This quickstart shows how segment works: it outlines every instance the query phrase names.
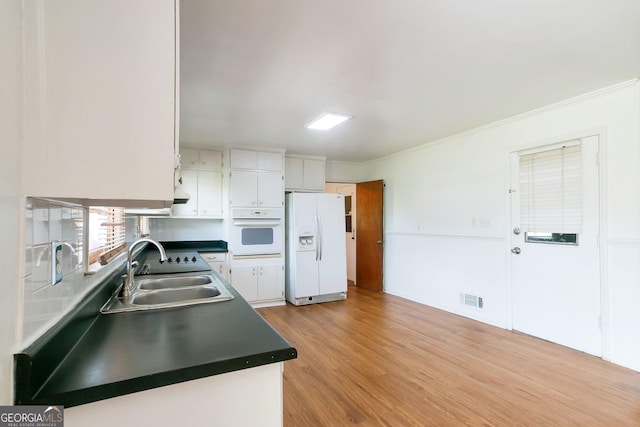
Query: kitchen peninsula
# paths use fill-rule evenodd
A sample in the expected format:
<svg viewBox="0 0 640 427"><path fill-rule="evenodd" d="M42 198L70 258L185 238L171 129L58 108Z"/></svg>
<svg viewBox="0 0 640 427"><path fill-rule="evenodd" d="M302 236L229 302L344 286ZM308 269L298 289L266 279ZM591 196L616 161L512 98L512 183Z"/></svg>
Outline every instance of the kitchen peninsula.
<svg viewBox="0 0 640 427"><path fill-rule="evenodd" d="M55 404L64 406L67 425L134 425L151 422L155 425L210 425L213 419L221 425L282 425L282 376L283 362L297 357L297 351L285 340L230 286L235 299L218 303L196 305L185 307L103 315L97 311L117 287L124 270L119 269L60 324L22 352L14 356L16 375L15 404ZM141 259L146 255L143 250L136 258Z"/></svg>

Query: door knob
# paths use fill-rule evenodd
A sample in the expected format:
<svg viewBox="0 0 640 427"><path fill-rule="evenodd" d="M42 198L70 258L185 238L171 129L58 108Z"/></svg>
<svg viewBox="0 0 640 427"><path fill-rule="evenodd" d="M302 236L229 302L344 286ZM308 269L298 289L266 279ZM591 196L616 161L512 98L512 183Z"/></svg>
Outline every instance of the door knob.
<svg viewBox="0 0 640 427"><path fill-rule="evenodd" d="M521 249L518 247L513 247L515 248L511 249L511 252L515 254L519 254L521 253Z"/></svg>
<svg viewBox="0 0 640 427"><path fill-rule="evenodd" d="M381 240L377 240L376 243L377 244L382 244L382 241Z"/></svg>

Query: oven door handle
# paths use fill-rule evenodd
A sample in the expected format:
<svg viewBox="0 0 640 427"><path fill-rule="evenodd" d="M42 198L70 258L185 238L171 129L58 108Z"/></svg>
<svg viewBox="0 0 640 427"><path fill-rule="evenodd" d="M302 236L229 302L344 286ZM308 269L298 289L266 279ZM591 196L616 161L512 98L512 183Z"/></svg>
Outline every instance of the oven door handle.
<svg viewBox="0 0 640 427"><path fill-rule="evenodd" d="M270 221L260 220L256 220L254 221L234 221L233 224L235 226L247 226L251 227L252 226L256 227L277 226L281 225L281 221Z"/></svg>

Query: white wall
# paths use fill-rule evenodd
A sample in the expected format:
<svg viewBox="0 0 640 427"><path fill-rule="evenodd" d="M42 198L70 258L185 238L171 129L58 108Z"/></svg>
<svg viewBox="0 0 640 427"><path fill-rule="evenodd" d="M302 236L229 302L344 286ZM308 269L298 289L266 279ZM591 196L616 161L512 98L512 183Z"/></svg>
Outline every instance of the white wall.
<svg viewBox="0 0 640 427"><path fill-rule="evenodd" d="M22 88L23 84L21 50L22 45L21 26L21 2L17 0L3 0L0 4L0 86L0 161L0 170L2 174L0 181L0 233L3 243L0 247L0 313L2 313L2 325L0 329L0 405L12 404L13 367L12 354L16 350L18 335L19 279L21 258L19 248L21 224L20 219L21 200L20 193L20 146L22 139Z"/></svg>
<svg viewBox="0 0 640 427"><path fill-rule="evenodd" d="M385 179L385 291L501 327L509 327L509 280L508 154L526 145L543 145L570 135L596 129L603 132L605 148L602 161L606 172L603 182L604 209L601 213L605 229L604 297L608 304L608 315L604 319L608 340L605 344L605 358L640 371L640 312L634 303L640 299L640 198L639 173L640 119L640 83L627 82L591 94L435 142L368 163L364 179ZM484 296L485 308L481 310L462 305L459 301L459 292ZM336 175L348 175L343 167Z"/></svg>
<svg viewBox="0 0 640 427"><path fill-rule="evenodd" d="M347 162L327 160L325 164L325 182L332 182L353 183L365 181L368 174L368 170L367 165L363 163Z"/></svg>

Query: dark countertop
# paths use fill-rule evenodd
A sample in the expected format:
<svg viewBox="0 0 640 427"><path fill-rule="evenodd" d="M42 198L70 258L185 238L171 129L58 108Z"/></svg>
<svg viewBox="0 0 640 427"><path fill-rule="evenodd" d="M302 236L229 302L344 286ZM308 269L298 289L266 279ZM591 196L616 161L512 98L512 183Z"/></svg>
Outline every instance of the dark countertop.
<svg viewBox="0 0 640 427"><path fill-rule="evenodd" d="M189 249L198 251L199 252L228 252L228 247L227 242L219 240L215 241L192 241L170 242L160 242L166 250L185 250Z"/></svg>
<svg viewBox="0 0 640 427"><path fill-rule="evenodd" d="M58 404L68 407L185 381L296 358L297 351L273 329L232 287L228 286L235 298L229 301L159 310L91 315L92 307L83 307L57 330L47 334L23 352L14 356L16 372L16 404ZM111 279L108 293L101 289L88 298L95 304L114 291ZM119 275L114 275L116 282Z"/></svg>

